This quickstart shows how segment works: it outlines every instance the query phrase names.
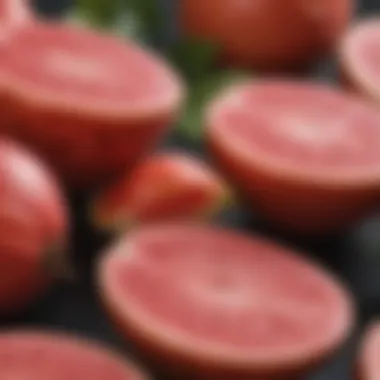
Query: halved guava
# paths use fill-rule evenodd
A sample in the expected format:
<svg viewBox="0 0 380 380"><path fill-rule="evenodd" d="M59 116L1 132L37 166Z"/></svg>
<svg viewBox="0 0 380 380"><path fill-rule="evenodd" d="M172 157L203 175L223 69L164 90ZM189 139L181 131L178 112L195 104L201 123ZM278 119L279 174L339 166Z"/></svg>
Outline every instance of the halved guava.
<svg viewBox="0 0 380 380"><path fill-rule="evenodd" d="M358 22L349 29L341 42L339 50L339 56L342 78L346 86L351 90L353 90L362 95L366 98L372 100L375 104L380 105L380 73L379 69L380 61L380 17L372 17Z"/></svg>
<svg viewBox="0 0 380 380"><path fill-rule="evenodd" d="M291 250L259 237L248 237L238 233L215 227L209 227L161 224L140 229L126 235L106 252L102 258L98 270L99 290L110 316L123 333L136 344L154 366L159 366L164 373L176 374L178 378L209 379L280 379L306 372L333 352L346 338L350 331L354 317L351 298L347 292L331 274Z"/></svg>
<svg viewBox="0 0 380 380"><path fill-rule="evenodd" d="M95 183L134 166L141 156L154 147L176 116L184 93L182 83L177 75L161 58L130 41L120 40L110 35L100 34L85 28L51 22L35 22L25 26L14 35L11 42L2 53L0 63L0 82L6 90L4 113L11 115L12 125L11 133L32 146L46 158L70 184L82 186Z"/></svg>
<svg viewBox="0 0 380 380"><path fill-rule="evenodd" d="M55 332L24 330L13 330L0 333L0 371L2 380L53 380L77 380L81 379L102 380L147 380L148 378L143 372L128 360L95 342L88 341L83 338L74 337L66 334Z"/></svg>
<svg viewBox="0 0 380 380"><path fill-rule="evenodd" d="M380 322L376 321L371 324L366 331L359 349L358 357L357 370L357 380L376 380L380 378L380 359L379 361L380 353Z"/></svg>
<svg viewBox="0 0 380 380"><path fill-rule="evenodd" d="M91 216L95 225L99 228L107 231L122 230L126 228L145 223L187 220L201 220L211 218L225 207L231 196L228 188L221 177L210 167L200 159L187 153L178 151L156 153L142 161L134 170L114 182L96 197L91 207Z"/></svg>
<svg viewBox="0 0 380 380"><path fill-rule="evenodd" d="M380 179L380 113L376 108L353 96L322 83L276 79L272 80L249 82L236 86L218 97L209 107L206 118L208 140L215 162L240 191L243 198L266 219L278 227L297 233L331 233L343 229L367 213L378 200Z"/></svg>
<svg viewBox="0 0 380 380"><path fill-rule="evenodd" d="M33 14L28 0L0 0L0 44L7 40L12 31L19 27L20 27L33 18Z"/></svg>

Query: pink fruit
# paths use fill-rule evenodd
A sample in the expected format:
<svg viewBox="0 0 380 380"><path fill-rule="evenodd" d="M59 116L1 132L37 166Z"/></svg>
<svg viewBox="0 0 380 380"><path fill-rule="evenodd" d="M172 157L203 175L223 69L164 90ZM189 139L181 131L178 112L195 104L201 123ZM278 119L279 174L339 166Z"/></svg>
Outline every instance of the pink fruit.
<svg viewBox="0 0 380 380"><path fill-rule="evenodd" d="M146 159L132 172L123 177L108 188L96 199L91 211L96 225L102 229L113 230L144 223L174 220L197 220L211 217L226 206L230 196L228 189L222 179L209 167L199 159L186 153L178 152L158 153Z"/></svg>
<svg viewBox="0 0 380 380"><path fill-rule="evenodd" d="M69 380L89 379L94 380L145 380L149 378L138 368L120 355L94 342L61 333L39 331L14 330L0 334L0 371L2 379L6 380L17 379L40 380L44 379Z"/></svg>
<svg viewBox="0 0 380 380"><path fill-rule="evenodd" d="M34 147L58 172L70 185L85 186L94 184L132 168L141 157L156 145L176 116L183 96L183 88L178 77L160 58L129 41L120 40L108 35L102 35L83 28L54 23L35 22L22 28L11 40L0 61L0 81L6 90L3 111L6 115L11 115L12 123L11 134Z"/></svg>
<svg viewBox="0 0 380 380"><path fill-rule="evenodd" d="M26 0L0 0L0 44L6 41L14 29L22 26L28 21L32 19L32 12L29 6L29 2Z"/></svg>
<svg viewBox="0 0 380 380"><path fill-rule="evenodd" d="M380 179L380 114L378 110L354 97L322 84L282 80L269 80L236 86L218 97L208 110L207 122L209 146L219 167L236 186L245 200L266 219L276 226L288 231L311 234L336 232L346 227L367 213L378 200Z"/></svg>
<svg viewBox="0 0 380 380"><path fill-rule="evenodd" d="M359 352L357 374L357 380L376 380L380 378L380 363L379 359L380 355L380 323L375 321L368 329L366 333L360 348Z"/></svg>
<svg viewBox="0 0 380 380"><path fill-rule="evenodd" d="M44 290L51 278L64 262L62 255L65 247L67 235L67 217L66 206L62 195L55 180L39 159L22 147L8 140L0 139L0 314L7 314L17 312L26 306L40 293Z"/></svg>
<svg viewBox="0 0 380 380"><path fill-rule="evenodd" d="M339 54L342 78L345 84L351 89L362 95L366 98L372 100L375 104L380 105L380 73L379 69L380 59L380 17L360 21L347 32L340 45Z"/></svg>
<svg viewBox="0 0 380 380"><path fill-rule="evenodd" d="M295 254L290 250L258 237L252 238L222 229L179 225L161 225L141 228L127 235L105 253L98 268L99 290L108 311L122 333L134 342L153 365L158 366L181 379L282 379L306 372L329 356L345 339L349 333L353 322L353 311L350 297L334 278L318 266Z"/></svg>
<svg viewBox="0 0 380 380"><path fill-rule="evenodd" d="M219 0L179 0L180 25L185 36L213 42L220 48L223 61L229 65L266 70L298 69L309 65L322 56L333 49L339 38L353 15L354 7L354 0L259 0L255 1Z"/></svg>

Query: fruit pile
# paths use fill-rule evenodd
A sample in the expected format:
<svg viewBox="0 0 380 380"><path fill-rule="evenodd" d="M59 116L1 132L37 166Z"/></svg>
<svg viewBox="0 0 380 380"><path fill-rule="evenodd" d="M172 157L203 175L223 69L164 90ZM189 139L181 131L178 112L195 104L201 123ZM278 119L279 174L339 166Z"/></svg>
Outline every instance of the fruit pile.
<svg viewBox="0 0 380 380"><path fill-rule="evenodd" d="M222 214L241 205L284 234L319 238L346 230L380 205L380 76L380 18L361 21L350 27L354 11L353 0L293 0L289 1L185 0L178 1L182 40L165 55L140 38L120 27L120 15L133 9L110 9L115 1L78 1L78 18L51 21L38 16L26 0L0 0L0 99L2 119L0 125L0 315L13 318L32 304L54 283L67 280L73 273L69 257L74 209L67 194L72 191L88 195L87 218L92 229L107 235L107 244L101 251L94 271L95 285L103 310L122 339L131 344L140 364L94 342L56 332L20 329L0 332L0 379L41 379L146 380L154 375L175 379L264 380L304 378L328 360L348 340L357 324L356 299L337 275L289 243L277 242L257 232L241 232L221 225ZM369 330L358 353L357 379L379 380L380 329L376 323ZM341 79L336 86L300 76L328 54L336 54ZM183 148L159 149L158 145L169 137L172 128L203 150L199 155Z"/></svg>

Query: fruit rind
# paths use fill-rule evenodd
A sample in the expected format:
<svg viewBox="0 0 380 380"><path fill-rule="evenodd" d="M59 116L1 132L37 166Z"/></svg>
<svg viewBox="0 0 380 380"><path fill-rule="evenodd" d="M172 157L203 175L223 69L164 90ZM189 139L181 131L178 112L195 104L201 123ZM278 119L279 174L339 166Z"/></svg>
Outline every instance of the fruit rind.
<svg viewBox="0 0 380 380"><path fill-rule="evenodd" d="M332 284L337 285L338 293L342 295L344 307L340 310L342 319L335 322L341 325L336 330L334 336L329 336L328 342L324 339L308 353L302 352L290 352L286 348L269 357L267 353L263 352L261 357L259 353L253 358L248 352L246 356L234 350L224 349L216 344L204 344L200 347L197 341L192 342L187 336L186 340L172 331L165 331L165 327L149 315L141 315L137 309L133 311L133 305L119 302L125 298L114 289L112 291L112 273L107 273L107 266L114 260L128 260L134 255L133 248L133 238L139 233L135 231L122 239L116 244L109 254L104 254L98 264L97 271L98 283L102 299L112 319L122 332L128 337L132 337L141 345L143 350L150 350L158 355L175 357L179 362L183 361L185 366L191 362L195 362L205 367L214 367L220 370L230 370L240 372L268 374L279 371L279 377L282 373L298 371L313 365L334 352L342 342L347 339L354 324L355 307L351 296L340 286L340 282L332 274L328 274ZM182 227L166 225L159 227L154 232L163 231L167 228L172 228L171 234L175 235L176 228ZM128 253L123 249L128 246Z"/></svg>
<svg viewBox="0 0 380 380"><path fill-rule="evenodd" d="M150 376L135 362L129 358L124 356L110 346L87 337L57 331L50 329L12 328L14 329L0 331L0 338L16 339L21 341L25 340L31 342L34 340L49 343L60 343L69 347L79 348L90 353L93 352L101 355L107 358L114 363L125 367L128 372L133 375L133 380L149 380Z"/></svg>
<svg viewBox="0 0 380 380"><path fill-rule="evenodd" d="M101 230L114 231L122 231L137 225L160 221L167 222L173 219L184 221L191 220L211 220L219 213L232 205L232 193L222 177L198 157L179 151L167 151L150 156L141 162L132 173L128 173L127 176L123 177L97 196L91 203L89 213L94 225ZM174 216L162 210L157 214L152 215L148 212L161 202L184 202L196 193L198 200L191 211L181 210ZM144 205L140 208L134 209L135 194L143 193L145 187L156 189L159 194L162 190L162 197L151 199L141 199ZM188 179L186 175L187 171L191 171L193 176ZM170 182L173 188L166 188Z"/></svg>

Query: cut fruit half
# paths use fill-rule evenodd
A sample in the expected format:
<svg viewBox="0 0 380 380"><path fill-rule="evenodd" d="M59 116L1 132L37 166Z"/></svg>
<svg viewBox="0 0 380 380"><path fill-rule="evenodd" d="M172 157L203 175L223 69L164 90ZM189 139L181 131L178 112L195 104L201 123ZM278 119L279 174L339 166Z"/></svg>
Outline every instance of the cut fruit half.
<svg viewBox="0 0 380 380"><path fill-rule="evenodd" d="M94 223L100 229L113 232L118 231L141 224L184 220L186 221L210 219L225 208L231 197L228 187L213 169L200 159L188 153L177 151L154 154L141 162L134 171L119 179L98 196L92 206L91 211Z"/></svg>
<svg viewBox="0 0 380 380"><path fill-rule="evenodd" d="M359 350L358 365L358 371L357 375L358 380L376 380L380 378L380 363L379 359L380 355L380 322L378 321L371 324L371 325L366 332Z"/></svg>
<svg viewBox="0 0 380 380"><path fill-rule="evenodd" d="M345 36L342 40L339 52L339 56L342 78L345 84L351 89L380 105L380 17L370 17L372 18L362 20L349 29Z"/></svg>
<svg viewBox="0 0 380 380"><path fill-rule="evenodd" d="M33 19L33 14L28 0L0 0L0 45L7 42L15 30L17 30L25 24Z"/></svg>
<svg viewBox="0 0 380 380"><path fill-rule="evenodd" d="M89 379L96 380L148 380L147 376L133 364L110 350L102 347L99 344L75 337L71 337L62 333L20 330L0 333L0 372L3 380L23 379L34 380L50 379L59 380Z"/></svg>
<svg viewBox="0 0 380 380"><path fill-rule="evenodd" d="M121 170L130 169L140 157L155 146L179 111L184 91L181 80L161 58L130 41L119 40L109 35L102 35L86 29L62 24L36 22L25 27L12 38L12 42L3 53L0 65L0 81L7 90L7 106L4 112L11 113L15 135L35 147L67 178L77 182L95 181Z"/></svg>
<svg viewBox="0 0 380 380"><path fill-rule="evenodd" d="M183 378L212 379L281 379L299 373L304 373L331 354L347 338L353 323L353 311L350 296L332 276L316 265L287 249L261 238L251 238L227 230L209 227L163 225L154 227L146 227L127 235L105 253L99 265L99 285L100 293L111 316L124 334L131 339L154 365L161 366L162 370Z"/></svg>
<svg viewBox="0 0 380 380"><path fill-rule="evenodd" d="M208 141L216 163L241 192L242 196L268 220L279 227L300 233L326 233L340 230L365 214L377 202L380 179L380 114L378 110L354 97L326 85L308 82L283 80L269 80L236 86L218 97L209 108L207 115Z"/></svg>

